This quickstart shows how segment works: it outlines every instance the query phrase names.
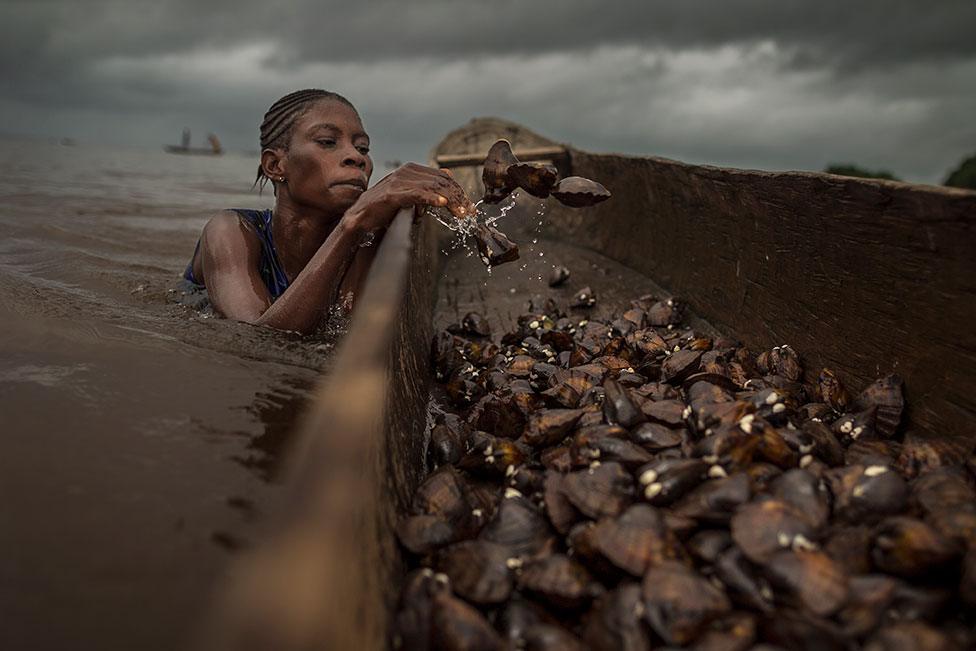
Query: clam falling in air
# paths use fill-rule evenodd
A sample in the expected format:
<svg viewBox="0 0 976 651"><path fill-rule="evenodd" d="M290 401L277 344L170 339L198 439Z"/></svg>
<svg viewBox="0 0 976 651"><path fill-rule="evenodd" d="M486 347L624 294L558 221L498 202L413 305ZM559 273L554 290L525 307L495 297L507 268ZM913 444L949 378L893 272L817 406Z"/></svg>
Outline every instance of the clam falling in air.
<svg viewBox="0 0 976 651"><path fill-rule="evenodd" d="M507 168L507 179L533 196L540 198L548 197L558 178L558 172L554 166L541 163L514 163Z"/></svg>
<svg viewBox="0 0 976 651"><path fill-rule="evenodd" d="M519 247L505 235L490 225L479 224L474 235L482 261L487 265L491 267L517 260L519 256Z"/></svg>
<svg viewBox="0 0 976 651"><path fill-rule="evenodd" d="M592 180L576 176L572 176L560 180L551 190L552 196L565 205L576 208L593 206L610 198L612 194L601 184Z"/></svg>
<svg viewBox="0 0 976 651"><path fill-rule="evenodd" d="M497 203L509 195L517 186L508 173L510 167L519 162L512 150L510 143L506 140L498 140L490 148L484 163L482 177L485 188L484 201L488 203Z"/></svg>

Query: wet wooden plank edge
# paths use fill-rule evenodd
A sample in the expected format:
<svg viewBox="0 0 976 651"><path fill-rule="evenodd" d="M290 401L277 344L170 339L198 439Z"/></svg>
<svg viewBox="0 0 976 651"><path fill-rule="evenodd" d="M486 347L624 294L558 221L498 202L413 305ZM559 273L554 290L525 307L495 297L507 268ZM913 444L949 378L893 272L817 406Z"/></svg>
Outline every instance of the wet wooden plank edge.
<svg viewBox="0 0 976 651"><path fill-rule="evenodd" d="M429 261L429 227L412 225L413 210L401 212L383 240L350 327L330 373L315 394L290 450L286 512L277 514L272 537L234 563L199 646L208 649L385 649L390 611L396 595L399 560L393 533L397 510L412 491L422 469L421 457L427 392L425 362L430 339L430 320L433 303ZM411 228L416 235L418 256L411 245Z"/></svg>
<svg viewBox="0 0 976 651"><path fill-rule="evenodd" d="M802 356L810 380L824 367L830 367L855 392L878 376L895 371L905 380L909 429L933 436L976 438L976 193L962 190L798 172L777 173L695 166L665 159L593 154L571 149L573 173L602 181L615 195L610 202L582 211L552 208L550 229L638 269L687 301L695 312L757 351L789 342Z"/></svg>

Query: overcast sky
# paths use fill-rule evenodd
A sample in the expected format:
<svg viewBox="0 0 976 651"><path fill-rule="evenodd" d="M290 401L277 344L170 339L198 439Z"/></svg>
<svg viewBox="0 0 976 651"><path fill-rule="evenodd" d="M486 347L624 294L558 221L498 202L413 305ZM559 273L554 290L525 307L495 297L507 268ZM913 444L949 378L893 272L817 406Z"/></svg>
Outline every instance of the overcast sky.
<svg viewBox="0 0 976 651"><path fill-rule="evenodd" d="M827 0L697 0L584 2L576 0L413 0L338 2L322 0L0 0L0 132L150 146L177 141L184 125L200 137L214 130L230 149L256 150L261 115L276 98L297 88L320 87L343 93L359 108L372 139L378 170L386 159L421 160L442 135L477 115L494 115L516 120L548 137L589 150L665 156L691 162L765 169L821 169L832 161L889 169L906 180L938 183L963 158L976 152L976 0Z"/></svg>

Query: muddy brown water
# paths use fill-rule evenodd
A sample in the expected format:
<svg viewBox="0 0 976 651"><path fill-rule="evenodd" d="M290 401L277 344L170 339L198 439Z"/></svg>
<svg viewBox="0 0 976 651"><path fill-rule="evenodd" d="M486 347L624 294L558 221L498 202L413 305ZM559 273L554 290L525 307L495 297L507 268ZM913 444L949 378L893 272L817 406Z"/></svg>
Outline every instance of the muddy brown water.
<svg viewBox="0 0 976 651"><path fill-rule="evenodd" d="M250 192L254 161L247 156L179 157L160 152L89 146L67 147L32 141L0 142L0 534L0 649L171 649L181 647L208 602L212 589L235 550L259 536L261 515L275 505L277 456L304 401L334 347L330 337L305 339L217 319L179 304L173 289L209 214L221 207L265 207L273 198Z"/></svg>

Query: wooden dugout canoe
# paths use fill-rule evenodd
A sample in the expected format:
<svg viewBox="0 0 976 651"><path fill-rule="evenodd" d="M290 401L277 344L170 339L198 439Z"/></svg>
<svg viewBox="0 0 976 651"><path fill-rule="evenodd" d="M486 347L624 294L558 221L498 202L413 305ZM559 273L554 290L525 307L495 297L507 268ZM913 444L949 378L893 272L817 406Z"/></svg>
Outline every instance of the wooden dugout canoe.
<svg viewBox="0 0 976 651"><path fill-rule="evenodd" d="M855 392L878 376L895 371L905 380L908 432L973 442L976 426L976 193L946 188L800 172L776 173L697 166L659 158L588 153L556 144L514 123L480 118L449 134L431 151L432 162L456 167L455 175L473 196L480 196L480 169L471 166L497 138L508 138L515 150L556 164L563 176L576 174L600 180L613 194L612 201L581 211L551 205L546 235L574 243L580 260L588 260L588 249L628 267L684 299L699 317L758 352L787 342L801 355L809 379L828 366ZM448 262L438 252L443 231L431 220L416 221L404 210L383 241L350 330L299 431L290 454L292 509L279 515L274 537L237 564L203 639L206 649L380 649L389 645L389 621L398 594L401 565L392 527L423 474L429 376L427 358L437 307L460 309L459 279L439 272ZM477 288L469 294L491 311L513 298Z"/></svg>

